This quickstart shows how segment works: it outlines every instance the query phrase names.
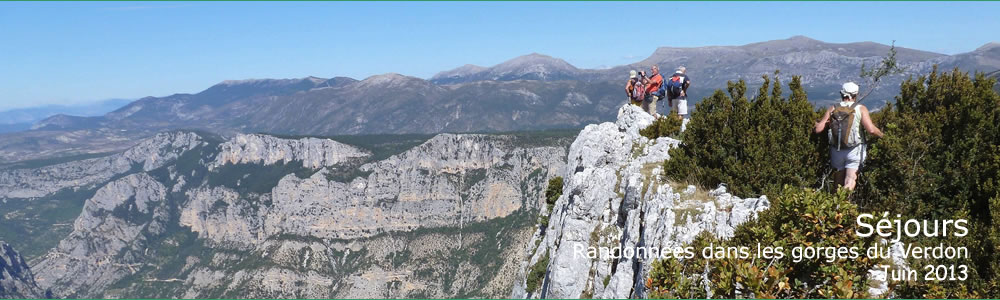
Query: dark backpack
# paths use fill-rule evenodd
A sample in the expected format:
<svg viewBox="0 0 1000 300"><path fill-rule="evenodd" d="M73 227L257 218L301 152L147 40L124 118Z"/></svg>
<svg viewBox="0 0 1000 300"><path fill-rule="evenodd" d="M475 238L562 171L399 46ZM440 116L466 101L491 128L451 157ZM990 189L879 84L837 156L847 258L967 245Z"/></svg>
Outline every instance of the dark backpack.
<svg viewBox="0 0 1000 300"><path fill-rule="evenodd" d="M678 98L683 90L684 82L685 77L682 75L676 74L661 86L661 90L666 90L669 94L671 98Z"/></svg>
<svg viewBox="0 0 1000 300"><path fill-rule="evenodd" d="M855 109L859 103L856 102L849 106L836 106L831 114L830 119L829 138L831 146L836 144L839 151L842 147L848 148L856 146L862 142L860 137L855 139L855 141L851 142L851 133L856 129L852 127L856 118Z"/></svg>

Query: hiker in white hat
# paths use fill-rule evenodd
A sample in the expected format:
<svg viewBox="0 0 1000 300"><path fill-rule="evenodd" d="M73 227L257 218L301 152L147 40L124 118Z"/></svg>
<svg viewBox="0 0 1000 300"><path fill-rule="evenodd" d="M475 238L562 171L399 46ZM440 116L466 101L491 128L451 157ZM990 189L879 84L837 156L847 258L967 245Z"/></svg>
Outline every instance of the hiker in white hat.
<svg viewBox="0 0 1000 300"><path fill-rule="evenodd" d="M644 77L640 78L636 70L630 70L630 77L625 88L627 95L628 102L633 105L640 106L644 98L645 86L645 82Z"/></svg>
<svg viewBox="0 0 1000 300"><path fill-rule="evenodd" d="M841 95L841 102L829 108L824 115L815 125L814 133L820 133L828 128L828 136L830 147L831 162L832 168L836 171L834 175L835 182L848 190L854 190L859 170L863 164L866 154L865 138L861 134L862 127L870 134L880 137L884 134L873 123L867 108L857 102L859 86L852 82L842 84Z"/></svg>

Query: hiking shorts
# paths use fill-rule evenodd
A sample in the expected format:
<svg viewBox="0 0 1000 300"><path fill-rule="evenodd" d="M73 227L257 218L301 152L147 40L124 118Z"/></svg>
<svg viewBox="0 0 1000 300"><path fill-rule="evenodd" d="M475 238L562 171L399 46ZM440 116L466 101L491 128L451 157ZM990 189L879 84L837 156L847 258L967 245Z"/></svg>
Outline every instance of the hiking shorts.
<svg viewBox="0 0 1000 300"><path fill-rule="evenodd" d="M683 116L688 114L688 106L686 97L680 97L671 100L672 104L672 108L671 109L676 112L678 113L676 114Z"/></svg>
<svg viewBox="0 0 1000 300"><path fill-rule="evenodd" d="M863 144L850 148L842 148L838 150L832 146L830 151L831 157L831 161L832 167L838 171L848 169L858 169L863 161L865 160L866 154L865 144Z"/></svg>

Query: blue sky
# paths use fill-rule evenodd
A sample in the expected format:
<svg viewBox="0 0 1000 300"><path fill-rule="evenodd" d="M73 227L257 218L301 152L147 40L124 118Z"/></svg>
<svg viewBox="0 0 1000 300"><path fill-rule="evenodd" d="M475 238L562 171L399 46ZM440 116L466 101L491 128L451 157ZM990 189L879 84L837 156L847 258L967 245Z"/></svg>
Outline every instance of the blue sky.
<svg viewBox="0 0 1000 300"><path fill-rule="evenodd" d="M213 2L133 2L43 3L1 2L0 11L0 110L49 104L72 104L111 98L133 98L197 92L225 79L284 78L349 76L360 79L375 74L394 72L425 78L467 63L490 66L520 55L536 52L562 58L581 68L594 68L625 64L644 59L659 46L737 45L802 35L829 42L873 41L888 44L894 39L899 46L950 54L970 51L988 42L1000 40L995 30L1000 27L1000 2L939 3L935 2L627 2L605 3L583 2ZM637 26L645 29L647 38L637 38L629 31ZM667 25L679 32L676 36L668 36Z"/></svg>

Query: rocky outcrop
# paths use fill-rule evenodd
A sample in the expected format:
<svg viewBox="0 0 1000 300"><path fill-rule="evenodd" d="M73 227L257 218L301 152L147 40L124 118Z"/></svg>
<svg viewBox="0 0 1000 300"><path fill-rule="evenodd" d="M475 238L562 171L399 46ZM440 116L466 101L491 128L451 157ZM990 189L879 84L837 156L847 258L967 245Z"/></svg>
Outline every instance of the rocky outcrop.
<svg viewBox="0 0 1000 300"><path fill-rule="evenodd" d="M150 171L174 161L184 152L207 144L201 136L192 132L177 131L161 133L143 141L121 153L103 157L74 161L37 168L0 170L0 199L9 198L31 198L42 197L63 189L86 187L104 182L118 175L134 170Z"/></svg>
<svg viewBox="0 0 1000 300"><path fill-rule="evenodd" d="M58 287L61 296L88 295L96 291L102 291L115 282L144 266L143 255L147 250L144 244L146 237L163 233L169 220L167 208L164 204L166 188L144 172L127 176L111 182L97 191L93 198L87 201L81 214L75 221L72 233L60 242L57 248L49 251L34 267L38 272L36 277L40 287Z"/></svg>
<svg viewBox="0 0 1000 300"><path fill-rule="evenodd" d="M539 207L538 202L525 200L522 184L530 180L539 180L530 176L541 173L554 174L560 166L560 157L565 153L561 148L547 147L528 149L514 148L503 140L481 135L460 135L442 134L411 150L385 160L361 166L361 170L371 174L345 182L332 181L326 178L329 171L325 169L305 179L287 175L274 189L271 196L272 206L264 216L264 235L289 234L342 239L363 237L389 231L407 231L422 227L438 227L505 217L518 210Z"/></svg>
<svg viewBox="0 0 1000 300"><path fill-rule="evenodd" d="M0 298L7 299L40 298L45 297L45 293L41 290L35 282L34 276L30 268L21 255L5 242L0 241Z"/></svg>
<svg viewBox="0 0 1000 300"><path fill-rule="evenodd" d="M221 243L253 243L271 236L290 235L337 239L349 239L372 236L379 233L448 226L505 217L519 210L537 209L540 205L538 188L547 177L543 174L555 174L561 167L565 149L557 147L520 148L512 144L512 139L503 136L442 134L412 149L384 160L359 166L360 175L346 182L331 179L332 173L340 171L335 167L324 167L305 179L291 174L281 179L269 194L261 195L259 200L271 203L255 213L237 193L225 188L211 187L191 190L186 194L190 200L182 211L180 223ZM244 162L274 161L261 158L261 149L250 152L234 152L219 155L219 161ZM526 186L537 189L527 192Z"/></svg>
<svg viewBox="0 0 1000 300"><path fill-rule="evenodd" d="M248 200L233 190L221 187L203 187L190 190L184 193L188 200L181 210L179 221L180 226L189 227L191 231L199 233L201 237L220 243L252 247L267 237L262 234L262 223L261 216ZM269 198L268 194L260 197Z"/></svg>
<svg viewBox="0 0 1000 300"><path fill-rule="evenodd" d="M742 199L729 195L723 186L707 194L697 192L692 185L679 192L661 178L663 160L669 159L668 149L678 146L679 141L668 138L648 139L638 134L639 130L653 123L653 118L636 107L628 105L619 110L617 122L589 125L579 135L570 148L563 175L565 183L562 196L556 201L548 227L544 229L539 246L522 265L526 279L527 269L548 256L549 261L538 291L527 291L525 283L515 286L511 296L515 298L577 298L581 297L626 298L645 296L643 278L647 277L653 258L639 256L616 258L607 255L591 258L580 251L589 247L628 248L656 247L663 248L680 246L693 240L698 233L706 231L723 238L732 236L734 227L752 218L770 205L766 197Z"/></svg>
<svg viewBox="0 0 1000 300"><path fill-rule="evenodd" d="M329 167L371 155L366 151L328 139L313 138L285 139L267 135L255 134L241 134L220 145L220 151L214 165L258 163L268 165L283 162L301 161L304 166L310 168Z"/></svg>
<svg viewBox="0 0 1000 300"><path fill-rule="evenodd" d="M544 146L507 135L441 134L415 147L379 161L372 161L368 151L327 139L309 138L291 139L262 135L241 135L220 144L187 142L179 136L176 142L161 142L163 151L151 152L155 147L136 148L114 157L135 157L147 152L146 160L135 160L128 172L117 173L98 187L86 202L69 235L36 262L38 285L59 290L58 296L71 297L308 297L444 297L471 296L494 297L509 295L524 251L528 249L536 213L543 204L547 180L564 168L565 146Z"/></svg>

